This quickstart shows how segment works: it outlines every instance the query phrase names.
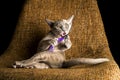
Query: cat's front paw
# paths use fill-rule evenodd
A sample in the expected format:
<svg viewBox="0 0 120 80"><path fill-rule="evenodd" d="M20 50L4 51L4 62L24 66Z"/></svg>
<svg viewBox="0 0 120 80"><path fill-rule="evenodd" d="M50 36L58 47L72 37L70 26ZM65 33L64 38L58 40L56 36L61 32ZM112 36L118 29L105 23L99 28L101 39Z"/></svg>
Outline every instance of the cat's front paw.
<svg viewBox="0 0 120 80"><path fill-rule="evenodd" d="M58 43L58 39L56 37L54 40L53 38L50 42L51 45L56 46Z"/></svg>

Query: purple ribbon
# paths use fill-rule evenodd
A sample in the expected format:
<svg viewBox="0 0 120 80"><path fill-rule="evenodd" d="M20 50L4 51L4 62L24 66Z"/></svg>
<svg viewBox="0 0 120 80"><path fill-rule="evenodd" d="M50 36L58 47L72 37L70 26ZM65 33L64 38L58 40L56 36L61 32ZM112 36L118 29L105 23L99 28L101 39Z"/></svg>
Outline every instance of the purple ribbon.
<svg viewBox="0 0 120 80"><path fill-rule="evenodd" d="M58 43L62 42L64 39L64 37L60 37L62 38L58 38ZM49 49L47 50L52 51L54 50L54 49L53 45L50 45Z"/></svg>
<svg viewBox="0 0 120 80"><path fill-rule="evenodd" d="M47 50L52 51L54 50L54 49L53 45L50 45L49 49Z"/></svg>
<svg viewBox="0 0 120 80"><path fill-rule="evenodd" d="M62 42L64 39L64 37L60 37L62 38L58 38L58 43Z"/></svg>

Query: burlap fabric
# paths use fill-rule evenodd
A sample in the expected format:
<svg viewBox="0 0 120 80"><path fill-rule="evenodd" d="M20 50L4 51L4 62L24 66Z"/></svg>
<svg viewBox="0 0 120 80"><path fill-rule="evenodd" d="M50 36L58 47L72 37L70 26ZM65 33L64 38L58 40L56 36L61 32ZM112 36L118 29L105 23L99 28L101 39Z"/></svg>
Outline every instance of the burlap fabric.
<svg viewBox="0 0 120 80"><path fill-rule="evenodd" d="M95 0L26 0L26 1L21 14L15 30L14 35L10 44L8 48L0 57L0 80L120 80L120 72L119 68L111 54L105 32L99 9L97 5L97 1ZM71 49L67 51L66 52L67 59L79 57L89 57L93 58L102 57L106 57L110 59L110 62L105 63L96 65L80 65L72 67L68 69L46 69L42 70L38 69L13 69L11 66L14 61L26 59L32 56L36 51L37 45L40 39L44 37L49 30L50 29L46 23L45 20L46 18L54 20L62 19L64 18L66 19L72 15L76 15L73 21L73 25L72 29L70 33L71 39L73 44Z"/></svg>

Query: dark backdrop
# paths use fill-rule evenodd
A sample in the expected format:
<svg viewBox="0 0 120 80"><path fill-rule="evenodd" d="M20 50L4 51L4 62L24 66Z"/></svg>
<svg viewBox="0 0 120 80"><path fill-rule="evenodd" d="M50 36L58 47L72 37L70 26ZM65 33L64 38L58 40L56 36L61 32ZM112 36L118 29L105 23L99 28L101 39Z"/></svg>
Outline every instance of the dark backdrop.
<svg viewBox="0 0 120 80"><path fill-rule="evenodd" d="M116 1L110 0L97 0L98 2L98 4L101 14L105 29L109 44L110 49L114 58L118 64L120 68L120 56L119 58L120 50L120 46L119 48L120 44L120 41L119 36L120 38L119 34L120 36L120 31L119 26L120 28L120 24L119 20L120 22L119 14L120 16L119 12L120 8L119 10L119 4L120 6L119 2L118 2L115 0Z"/></svg>
<svg viewBox="0 0 120 80"><path fill-rule="evenodd" d="M120 28L119 24L120 22L118 22L120 18L119 19L118 13L119 9L117 8L119 8L117 4L117 2L113 2L113 0L109 1L111 0L96 0L98 1L98 5L100 10L104 25L105 29L109 44L110 48L111 51L114 58L119 65L120 65L120 60L119 56L120 52L119 43L120 43L119 38L120 31L119 26ZM1 2L0 3L0 54L2 54L7 48L10 42L16 26L17 21L23 5L24 4L24 0L5 0Z"/></svg>

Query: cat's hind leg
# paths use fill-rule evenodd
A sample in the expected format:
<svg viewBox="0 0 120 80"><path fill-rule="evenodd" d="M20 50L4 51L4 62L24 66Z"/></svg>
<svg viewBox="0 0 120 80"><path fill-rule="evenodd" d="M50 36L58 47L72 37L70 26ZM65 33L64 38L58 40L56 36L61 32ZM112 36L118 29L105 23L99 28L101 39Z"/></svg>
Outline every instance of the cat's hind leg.
<svg viewBox="0 0 120 80"><path fill-rule="evenodd" d="M12 66L15 68L29 68L30 69L34 68L43 69L47 69L51 67L45 63L33 63L25 65L18 61L15 63L18 63Z"/></svg>
<svg viewBox="0 0 120 80"><path fill-rule="evenodd" d="M47 64L43 63L33 63L35 64L25 66L24 68L29 68L29 69L33 68L42 69L46 69L50 68Z"/></svg>
<svg viewBox="0 0 120 80"><path fill-rule="evenodd" d="M24 62L28 60L23 60L21 61L14 61L16 62L12 65L14 69L15 68L22 68L28 65L34 64L32 63L27 63L27 64Z"/></svg>

